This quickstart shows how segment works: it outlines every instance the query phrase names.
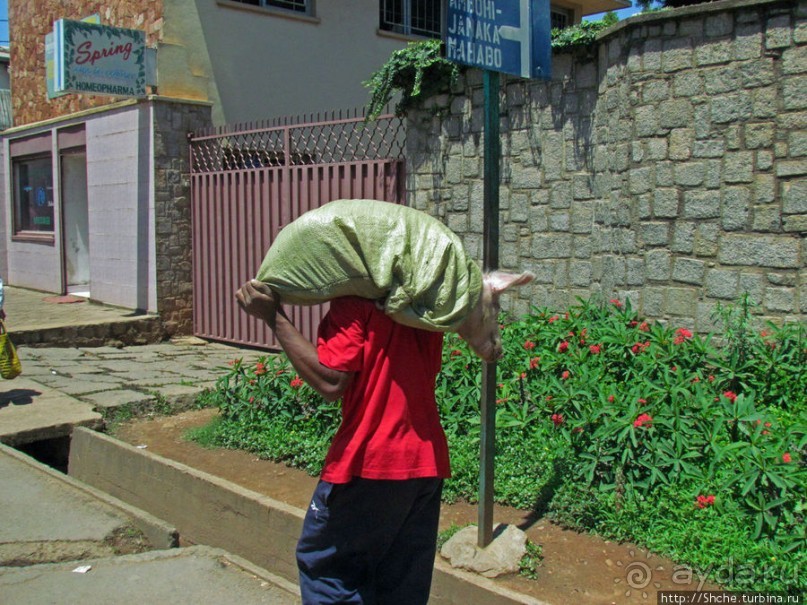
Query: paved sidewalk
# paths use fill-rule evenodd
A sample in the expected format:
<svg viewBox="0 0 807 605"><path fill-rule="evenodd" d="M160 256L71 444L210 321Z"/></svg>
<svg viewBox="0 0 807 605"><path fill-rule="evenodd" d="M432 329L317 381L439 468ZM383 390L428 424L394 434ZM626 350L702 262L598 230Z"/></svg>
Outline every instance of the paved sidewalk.
<svg viewBox="0 0 807 605"><path fill-rule="evenodd" d="M4 290L4 309L7 315L6 324L10 332L33 330L44 330L66 326L85 325L141 318L144 314L125 308L94 303L79 297L61 297L54 294L5 285ZM57 302L60 300L74 300L82 302Z"/></svg>
<svg viewBox="0 0 807 605"><path fill-rule="evenodd" d="M106 411L123 406L159 410L188 407L205 388L212 387L233 359L241 358L251 363L267 353L189 338L139 346L43 346L51 335L61 345L75 334L99 335L102 342L123 322L127 331L136 333L143 317L129 310L84 302L60 303L61 298L17 288L6 288L7 325L11 336L26 334L25 342L39 343L36 347L17 343L24 373L11 381L0 380L0 474L3 478L0 500L3 521L0 525L0 603L60 603L106 604L185 603L294 605L300 602L297 588L292 584L225 551L200 546L167 549L171 541L147 538L157 550L124 556L115 550L116 540L136 526L157 527L157 538L167 533L161 521L43 465L9 447L69 436L75 426L102 428ZM74 570L89 566L85 574Z"/></svg>
<svg viewBox="0 0 807 605"><path fill-rule="evenodd" d="M0 524L0 603L85 605L130 604L244 604L295 605L301 601L294 585L225 551L206 547L170 548L170 527L159 520L43 466L8 448L0 445L0 474L3 478L0 502L4 522ZM154 535L162 534L160 549L137 553L130 544L144 525ZM117 554L128 539L130 554Z"/></svg>
<svg viewBox="0 0 807 605"><path fill-rule="evenodd" d="M181 409L189 407L204 389L214 386L216 380L226 372L229 363L237 357L253 362L267 352L239 348L190 338L150 345L123 347L41 348L19 347L18 352L24 372L13 381L0 381L0 441L12 445L69 435L73 425L101 428L103 412L122 406L134 406L144 409L158 407Z"/></svg>

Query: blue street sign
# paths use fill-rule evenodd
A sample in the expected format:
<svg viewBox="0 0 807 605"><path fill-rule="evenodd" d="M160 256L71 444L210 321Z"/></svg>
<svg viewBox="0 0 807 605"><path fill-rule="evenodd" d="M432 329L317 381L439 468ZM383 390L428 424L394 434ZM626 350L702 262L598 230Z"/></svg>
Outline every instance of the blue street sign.
<svg viewBox="0 0 807 605"><path fill-rule="evenodd" d="M551 78L550 10L548 0L448 0L446 43L446 58L451 61L487 70L506 73L527 78Z"/></svg>

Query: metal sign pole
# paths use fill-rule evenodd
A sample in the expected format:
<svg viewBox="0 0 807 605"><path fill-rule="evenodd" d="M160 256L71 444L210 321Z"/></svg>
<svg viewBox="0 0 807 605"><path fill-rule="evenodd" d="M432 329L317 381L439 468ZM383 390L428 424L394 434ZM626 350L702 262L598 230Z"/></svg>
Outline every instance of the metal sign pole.
<svg viewBox="0 0 807 605"><path fill-rule="evenodd" d="M483 260L485 272L498 269L499 261L499 183L500 179L499 80L498 72L483 70L484 104L484 256ZM480 473L478 520L478 546L484 548L492 542L493 534L493 516L495 433L496 371L497 362L483 363L482 379Z"/></svg>
<svg viewBox="0 0 807 605"><path fill-rule="evenodd" d="M445 44L446 58L450 61L482 69L484 89L484 269L488 271L498 269L499 261L499 173L500 151L499 113L499 73L507 73L523 78L549 78L551 72L550 9L549 0L486 0L482 2L449 2L446 8ZM493 540L493 492L495 436L496 363L483 363L481 402L480 400L481 428L478 546L485 549Z"/></svg>

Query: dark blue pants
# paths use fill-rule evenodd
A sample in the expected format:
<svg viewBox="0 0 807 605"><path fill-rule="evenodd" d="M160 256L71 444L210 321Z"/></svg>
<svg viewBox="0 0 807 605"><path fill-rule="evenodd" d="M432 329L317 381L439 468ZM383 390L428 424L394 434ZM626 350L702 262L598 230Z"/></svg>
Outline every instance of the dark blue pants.
<svg viewBox="0 0 807 605"><path fill-rule="evenodd" d="M340 604L382 605L415 605L428 603L434 562L443 479L371 480L357 478L346 484L333 484L322 481L318 484L307 512L296 551L303 605Z"/></svg>

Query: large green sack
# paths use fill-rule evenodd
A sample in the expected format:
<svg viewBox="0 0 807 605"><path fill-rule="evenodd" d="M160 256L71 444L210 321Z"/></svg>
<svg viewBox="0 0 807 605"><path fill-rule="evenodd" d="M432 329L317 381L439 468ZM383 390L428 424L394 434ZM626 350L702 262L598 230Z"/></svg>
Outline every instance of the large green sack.
<svg viewBox="0 0 807 605"><path fill-rule="evenodd" d="M255 279L269 284L284 303L307 305L321 303L337 297L353 295L382 301L384 310L393 320L406 325L437 331L454 331L481 297L482 273L476 263L466 255L460 238L438 220L425 213L401 205L371 200L338 200L306 213L282 229L268 251Z"/></svg>

